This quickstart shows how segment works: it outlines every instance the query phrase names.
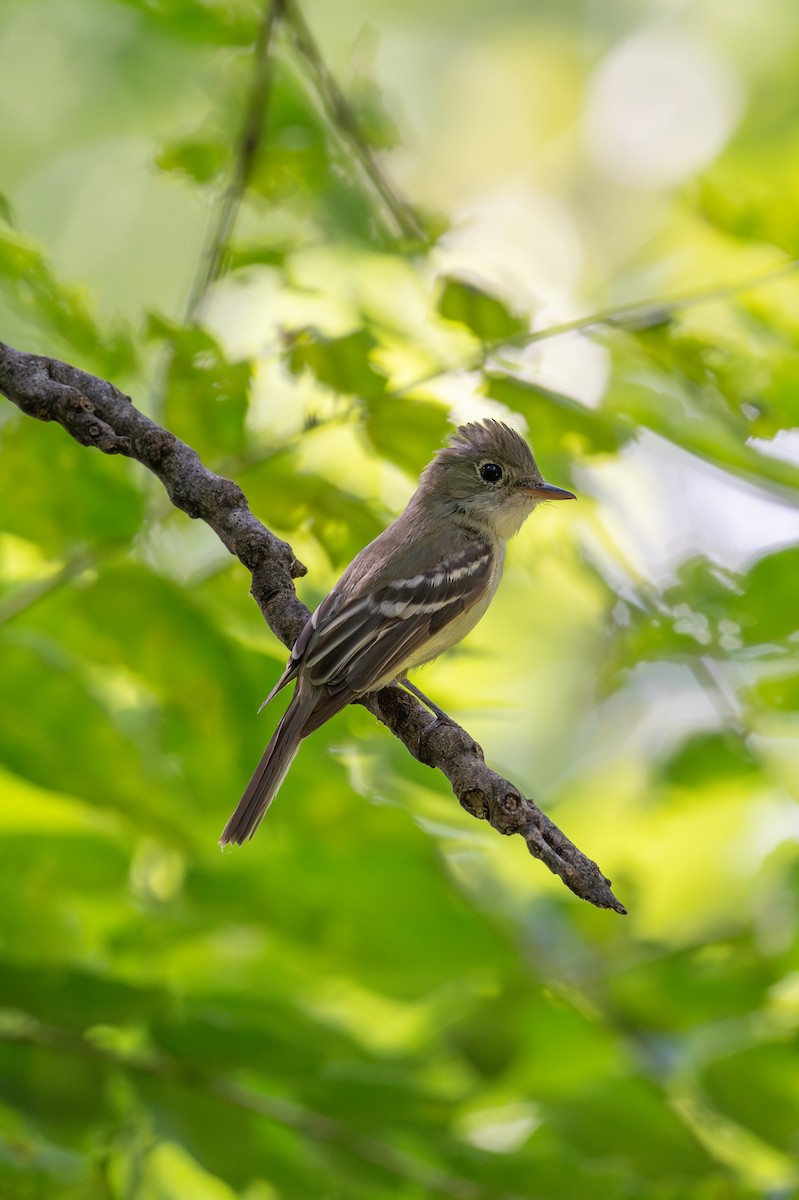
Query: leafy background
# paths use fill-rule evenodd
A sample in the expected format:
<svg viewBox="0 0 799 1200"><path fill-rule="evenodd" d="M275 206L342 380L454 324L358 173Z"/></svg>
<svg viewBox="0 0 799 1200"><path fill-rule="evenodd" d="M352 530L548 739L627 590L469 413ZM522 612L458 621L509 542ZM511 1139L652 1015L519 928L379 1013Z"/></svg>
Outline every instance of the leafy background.
<svg viewBox="0 0 799 1200"><path fill-rule="evenodd" d="M359 1200L363 1198L734 1200L799 1196L798 664L799 288L796 283L799 12L792 0L569 3L320 3L286 9L264 54L263 9L248 0L5 0L0 13L0 329L6 342L68 359L113 380L244 487L257 514L310 566L300 594L313 607L351 556L397 512L453 419L499 413L528 430L546 477L579 493L579 503L541 511L512 546L505 585L478 632L420 679L612 877L629 918L583 906L523 851L462 813L445 785L354 709L307 742L256 841L221 855L216 840L278 714L254 715L285 660L247 594L247 578L205 528L190 524L135 465L95 455L4 405L0 417L0 1196L65 1200ZM628 312L557 337L529 338L610 308ZM246 112L258 133L253 157L241 158ZM702 302L666 304L699 289Z"/></svg>

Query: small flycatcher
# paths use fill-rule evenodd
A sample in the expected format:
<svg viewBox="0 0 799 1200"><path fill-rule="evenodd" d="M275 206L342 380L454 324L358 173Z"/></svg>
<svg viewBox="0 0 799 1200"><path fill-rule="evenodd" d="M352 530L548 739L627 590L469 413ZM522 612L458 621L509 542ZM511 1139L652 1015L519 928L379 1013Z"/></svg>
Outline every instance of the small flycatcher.
<svg viewBox="0 0 799 1200"><path fill-rule="evenodd" d="M467 635L487 610L503 573L506 545L540 501L574 499L573 493L545 482L525 441L511 428L493 419L461 426L427 466L404 512L357 556L308 621L293 647L286 669L264 704L295 679L295 693L221 838L221 844L245 842L254 833L281 784L303 739L349 703L396 680L444 717L406 678L407 671L431 660Z"/></svg>

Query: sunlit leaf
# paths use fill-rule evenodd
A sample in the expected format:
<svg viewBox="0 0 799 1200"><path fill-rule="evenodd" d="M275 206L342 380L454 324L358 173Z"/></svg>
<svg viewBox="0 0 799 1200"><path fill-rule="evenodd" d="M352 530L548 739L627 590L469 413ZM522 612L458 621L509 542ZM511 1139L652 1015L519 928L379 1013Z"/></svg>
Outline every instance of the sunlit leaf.
<svg viewBox="0 0 799 1200"><path fill-rule="evenodd" d="M418 475L437 449L441 447L451 427L446 410L440 403L410 399L378 397L369 401L364 430L372 446L384 457L414 475Z"/></svg>
<svg viewBox="0 0 799 1200"><path fill-rule="evenodd" d="M199 6L192 0L122 0L125 4L139 11L145 19L169 34L183 40L205 42L222 46L251 45L254 39L257 27L258 7L252 0L235 0L231 4L224 0L211 0Z"/></svg>
<svg viewBox="0 0 799 1200"><path fill-rule="evenodd" d="M261 152L256 156L251 177L251 185L255 191L272 200L299 192L313 191L325 185L325 178L330 168L328 137L324 123L307 87L298 75L281 63L277 68L270 92L268 120Z"/></svg>
<svg viewBox="0 0 799 1200"><path fill-rule="evenodd" d="M511 311L504 302L490 292L489 288L463 276L450 276L443 279L438 300L438 310L445 319L464 324L484 342L494 342L511 338L529 328L529 320Z"/></svg>
<svg viewBox="0 0 799 1200"><path fill-rule="evenodd" d="M310 328L294 335L287 352L287 361L291 370L297 375L307 368L323 383L335 391L365 398L381 395L386 386L384 374L374 365L371 356L377 344L373 336L365 329L337 338L326 338Z"/></svg>
<svg viewBox="0 0 799 1200"><path fill-rule="evenodd" d="M38 322L65 355L80 356L78 365L99 370L113 376L130 372L136 362L130 334L124 328L102 329L93 316L85 294L78 288L65 285L59 280L42 252L34 242L10 227L0 230L0 291L6 292L10 303L27 313L31 319Z"/></svg>
<svg viewBox="0 0 799 1200"><path fill-rule="evenodd" d="M313 472L302 472L299 476L290 457L282 454L270 457L265 463L241 473L239 478L246 490L254 509L267 524L289 532L304 526L318 539L334 563L345 565L356 552L380 533L384 525L369 505L363 499L336 486L331 480Z"/></svg>
<svg viewBox="0 0 799 1200"><path fill-rule="evenodd" d="M400 140L399 130L387 107L383 92L374 81L363 76L359 76L354 81L349 97L354 109L359 132L368 144L378 150L390 150L397 146Z"/></svg>
<svg viewBox="0 0 799 1200"><path fill-rule="evenodd" d="M508 376L488 375L487 394L525 417L529 425L531 437L538 451L549 460L554 456L562 457L564 461L573 460L576 455L585 456L615 452L635 435L633 427L623 419L605 413L600 409L590 409L573 398L539 385Z"/></svg>
<svg viewBox="0 0 799 1200"><path fill-rule="evenodd" d="M148 331L151 338L165 341L170 348L169 369L166 387L166 422L170 429L209 460L242 452L244 444L244 427L253 367L248 360L229 361L218 343L207 331L195 325L183 327L151 314Z"/></svg>
<svg viewBox="0 0 799 1200"><path fill-rule="evenodd" d="M204 184L220 177L228 163L229 150L219 141L189 139L164 148L157 158L157 164L162 170L184 173L200 184Z"/></svg>

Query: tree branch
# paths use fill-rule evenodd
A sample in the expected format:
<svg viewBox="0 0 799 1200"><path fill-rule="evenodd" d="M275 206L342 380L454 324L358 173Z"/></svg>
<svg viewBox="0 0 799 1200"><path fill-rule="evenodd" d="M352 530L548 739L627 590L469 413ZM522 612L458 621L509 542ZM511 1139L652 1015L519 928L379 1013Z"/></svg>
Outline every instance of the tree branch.
<svg viewBox="0 0 799 1200"><path fill-rule="evenodd" d="M310 613L296 596L292 580L306 573L287 543L276 537L255 518L240 487L206 468L195 451L135 408L130 399L110 383L60 361L17 351L0 342L0 391L30 417L59 423L81 444L135 459L161 480L173 504L193 518L203 519L252 575L251 592L270 628L287 647L291 647ZM393 685L360 701L401 741L416 759L443 772L462 806L477 819L486 819L500 834L521 834L534 857L539 858L578 896L599 907L626 911L610 890L610 880L541 811L512 784L486 766L483 752L468 733L454 723L432 723L427 709L400 687Z"/></svg>

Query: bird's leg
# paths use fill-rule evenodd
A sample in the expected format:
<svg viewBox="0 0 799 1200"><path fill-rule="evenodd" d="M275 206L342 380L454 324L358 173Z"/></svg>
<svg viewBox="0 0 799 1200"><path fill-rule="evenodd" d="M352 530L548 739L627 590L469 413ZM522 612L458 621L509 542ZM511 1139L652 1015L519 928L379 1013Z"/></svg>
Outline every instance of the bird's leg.
<svg viewBox="0 0 799 1200"><path fill-rule="evenodd" d="M425 732L427 732L440 722L453 724L452 718L433 702L412 683L405 677L398 680L401 685L423 703L431 712L435 714L436 720Z"/></svg>

